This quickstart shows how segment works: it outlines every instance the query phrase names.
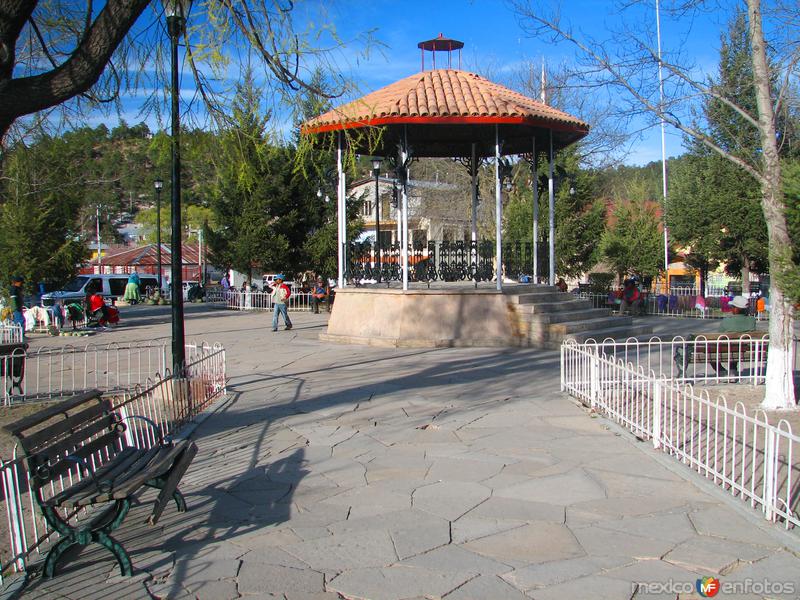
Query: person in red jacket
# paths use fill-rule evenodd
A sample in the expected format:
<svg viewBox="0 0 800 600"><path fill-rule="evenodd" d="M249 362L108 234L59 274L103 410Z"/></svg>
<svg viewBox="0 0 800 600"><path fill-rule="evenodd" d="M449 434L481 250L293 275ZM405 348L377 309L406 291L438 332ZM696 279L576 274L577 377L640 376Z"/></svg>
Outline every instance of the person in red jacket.
<svg viewBox="0 0 800 600"><path fill-rule="evenodd" d="M620 315L628 311L632 314L639 314L641 305L641 295L634 279L629 279L624 282L624 286L622 296L622 301L620 307Z"/></svg>
<svg viewBox="0 0 800 600"><path fill-rule="evenodd" d="M288 315L286 303L291 295L290 287L285 284L283 275L276 275L274 279L274 285L271 295L274 306L272 325L272 331L277 331L278 327L278 318L281 314L285 323L285 330L292 330L292 324Z"/></svg>
<svg viewBox="0 0 800 600"><path fill-rule="evenodd" d="M102 295L93 288L91 288L85 299L87 319L93 316L97 319L98 325L103 326L114 320L110 308L106 305Z"/></svg>

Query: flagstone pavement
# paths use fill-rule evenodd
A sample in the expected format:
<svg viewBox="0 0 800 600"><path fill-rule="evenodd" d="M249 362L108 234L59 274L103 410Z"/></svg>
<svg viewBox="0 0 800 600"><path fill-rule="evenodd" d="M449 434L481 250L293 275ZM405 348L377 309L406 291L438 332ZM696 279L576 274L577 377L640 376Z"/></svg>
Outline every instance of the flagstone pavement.
<svg viewBox="0 0 800 600"><path fill-rule="evenodd" d="M677 463L673 463L604 419L594 418L559 389L559 353L526 349L388 349L325 344L316 338L325 325L324 315L297 314L293 331L269 332L269 315L229 312L187 306L187 336L225 344L231 395L193 434L201 450L181 484L191 510L179 514L170 505L156 528L143 525L152 496L145 494L117 534L133 559L135 575L122 578L111 555L103 549L87 549L63 562L54 580L31 579L21 598L100 599L135 598L332 600L336 598L382 600L425 598L508 600L702 598L695 586L699 578L715 576L724 588L718 598L800 598L800 546L797 535L769 524ZM95 342L169 337L168 309L137 307L123 311L123 327L96 335Z"/></svg>

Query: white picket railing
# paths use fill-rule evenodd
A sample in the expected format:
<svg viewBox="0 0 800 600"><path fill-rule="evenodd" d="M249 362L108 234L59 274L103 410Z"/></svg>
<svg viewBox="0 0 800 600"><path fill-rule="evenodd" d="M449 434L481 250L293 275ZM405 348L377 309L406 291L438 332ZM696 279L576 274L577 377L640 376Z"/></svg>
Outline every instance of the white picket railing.
<svg viewBox="0 0 800 600"><path fill-rule="evenodd" d="M273 301L269 292L257 291L248 292L237 290L226 290L217 289L207 291L205 301L223 305L229 309L247 311L273 311ZM287 311L309 311L313 310L312 294L307 292L297 292L293 291L287 302Z"/></svg>
<svg viewBox="0 0 800 600"><path fill-rule="evenodd" d="M174 378L168 373L162 378L154 371L150 380L145 380L111 397L114 406L124 418L130 415L144 416L158 425L163 436L175 435L180 429L214 402L227 394L225 352L221 345L187 345L187 354L185 379ZM1 583L3 576L24 571L29 562L46 553L47 549L58 539L58 534L50 530L36 507L22 457L18 457L15 450L12 458L6 461L0 460L0 478L2 482L9 535L9 552L2 562ZM129 420L125 434L127 443L140 448L150 448L159 441L151 426L136 420ZM53 484L52 493L57 493L82 479L81 469L77 467L73 471L62 477L57 485ZM64 518L81 518L82 512L64 513Z"/></svg>
<svg viewBox="0 0 800 600"><path fill-rule="evenodd" d="M23 342L24 336L23 328L14 324L0 323L0 344L20 343Z"/></svg>
<svg viewBox="0 0 800 600"><path fill-rule="evenodd" d="M756 385L763 383L766 375L766 361L769 343L768 333L764 332L760 337L747 336L730 338L726 336L708 338L701 334L688 339L680 336L665 340L655 336L645 341L633 338L623 341L608 339L598 343L593 340L588 341L599 345L598 351L611 358L620 359L626 364L631 363L648 371L653 370L657 376L684 383L704 382L711 383L732 382Z"/></svg>
<svg viewBox="0 0 800 600"><path fill-rule="evenodd" d="M20 401L50 399L91 389L106 391L132 388L147 381L155 373L165 373L168 364L169 348L165 342L144 342L130 343L89 344L82 346L44 347L33 350L16 349L11 355L0 356L0 380L3 403L7 405ZM14 366L19 371L21 366L22 374L14 376Z"/></svg>
<svg viewBox="0 0 800 600"><path fill-rule="evenodd" d="M627 428L640 438L651 441L654 447L672 456L730 493L762 511L767 520L783 523L786 528L800 525L798 510L800 471L800 440L786 420L778 419L773 425L765 411L756 409L751 415L741 401L730 407L723 395L711 400L708 390L698 391L690 384L669 378L666 372L658 370L660 363L655 357L669 355L674 345L666 343L664 353L653 352L654 341L648 345L648 360L642 361L644 354L609 354L603 350L613 346L594 343L579 344L568 340L561 347L561 389L593 409Z"/></svg>

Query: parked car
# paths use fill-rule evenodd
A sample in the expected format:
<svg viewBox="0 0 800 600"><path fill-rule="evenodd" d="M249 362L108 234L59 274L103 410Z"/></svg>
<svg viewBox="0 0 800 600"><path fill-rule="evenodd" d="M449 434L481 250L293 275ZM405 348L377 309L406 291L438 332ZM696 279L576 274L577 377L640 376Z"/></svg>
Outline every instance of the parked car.
<svg viewBox="0 0 800 600"><path fill-rule="evenodd" d="M272 288L274 284L274 279L276 274L264 274L262 278L262 292L267 287ZM294 289L294 282L289 280L284 282L290 289Z"/></svg>
<svg viewBox="0 0 800 600"><path fill-rule="evenodd" d="M80 275L59 290L43 294L41 298L42 305L47 306L55 305L56 301L60 301L65 304L83 300L90 285L100 293L105 299L114 301L123 297L129 276L125 274L101 274L99 275ZM158 281L156 276L148 275L140 275L140 292L144 295L148 287L157 289Z"/></svg>

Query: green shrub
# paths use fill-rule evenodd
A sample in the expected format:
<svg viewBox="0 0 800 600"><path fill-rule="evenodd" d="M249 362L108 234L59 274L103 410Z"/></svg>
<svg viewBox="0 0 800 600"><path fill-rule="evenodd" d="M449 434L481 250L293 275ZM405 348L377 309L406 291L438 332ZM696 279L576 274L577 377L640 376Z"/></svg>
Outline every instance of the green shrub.
<svg viewBox="0 0 800 600"><path fill-rule="evenodd" d="M590 273L588 277L588 281L591 293L606 293L610 291L611 286L616 276L612 273L606 273L598 272L596 273Z"/></svg>

